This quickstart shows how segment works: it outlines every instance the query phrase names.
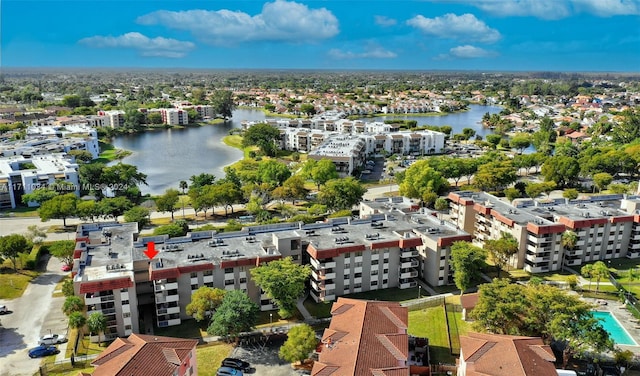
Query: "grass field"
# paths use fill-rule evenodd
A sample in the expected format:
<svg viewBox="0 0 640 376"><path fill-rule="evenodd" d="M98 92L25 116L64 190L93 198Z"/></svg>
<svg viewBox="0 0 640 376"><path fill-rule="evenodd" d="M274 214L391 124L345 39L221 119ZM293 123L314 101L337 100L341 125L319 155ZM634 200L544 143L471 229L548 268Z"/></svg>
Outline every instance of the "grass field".
<svg viewBox="0 0 640 376"><path fill-rule="evenodd" d="M11 266L9 269L5 264L0 270L0 299L14 299L21 296L29 283L33 278L37 277L40 273L35 271L27 270L20 270L16 273ZM5 262L11 264L7 261Z"/></svg>
<svg viewBox="0 0 640 376"><path fill-rule="evenodd" d="M448 334L446 328L446 321L445 311L443 306L438 306L409 312L409 318L408 333L415 336L428 338L432 357L431 363L435 363L439 362L448 363L455 362L455 357L451 355Z"/></svg>
<svg viewBox="0 0 640 376"><path fill-rule="evenodd" d="M75 366L72 366L71 363L67 363L55 364L55 356L44 358L42 364L46 371L48 376L77 376L81 372L92 373L95 368L90 365L90 361L84 362L76 362ZM33 376L37 376L41 375L38 371Z"/></svg>
<svg viewBox="0 0 640 376"><path fill-rule="evenodd" d="M232 345L224 343L210 343L212 344L201 345L196 348L196 356L198 367L198 375L209 376L214 376L221 363L224 358L228 357L233 349Z"/></svg>

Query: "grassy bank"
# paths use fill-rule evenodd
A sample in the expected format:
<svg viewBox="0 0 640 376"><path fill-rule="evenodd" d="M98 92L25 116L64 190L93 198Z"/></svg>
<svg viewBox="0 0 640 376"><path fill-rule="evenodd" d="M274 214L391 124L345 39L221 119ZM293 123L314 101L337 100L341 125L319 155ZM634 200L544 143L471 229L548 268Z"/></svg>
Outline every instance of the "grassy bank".
<svg viewBox="0 0 640 376"><path fill-rule="evenodd" d="M116 160L120 160L133 153L127 150L120 149L114 148L113 144L102 141L99 141L99 145L101 152L98 158L91 162L94 163L108 163Z"/></svg>

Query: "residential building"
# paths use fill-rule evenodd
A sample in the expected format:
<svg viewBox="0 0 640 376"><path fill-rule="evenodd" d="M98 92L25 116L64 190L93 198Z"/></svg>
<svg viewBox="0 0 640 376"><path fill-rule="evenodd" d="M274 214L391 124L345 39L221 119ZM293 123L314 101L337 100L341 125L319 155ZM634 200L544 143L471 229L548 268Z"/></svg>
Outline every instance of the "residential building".
<svg viewBox="0 0 640 376"><path fill-rule="evenodd" d="M556 359L550 347L544 344L541 338L490 334L470 332L460 337L460 356L458 360L457 376L483 376L487 375L498 376L559 376L553 363Z"/></svg>
<svg viewBox="0 0 640 376"><path fill-rule="evenodd" d="M331 160L335 164L338 174L342 177L352 175L356 169L360 168L364 165L366 156L366 144L360 137L339 135L327 139L315 149L308 153L309 158L316 160L327 159Z"/></svg>
<svg viewBox="0 0 640 376"><path fill-rule="evenodd" d="M473 234L473 242L481 247L487 239L499 239L503 233L511 234L519 243L518 253L511 258L509 265L534 273L562 270L563 266L578 266L590 262L624 257L633 258L640 257L640 224L638 212L640 201L637 196L609 195L592 196L579 200L553 199L541 200L519 199L509 203L486 192L451 192L448 197L451 202L451 220L464 230ZM576 246L572 249L565 249L562 245L562 234L568 230L576 232L578 239Z"/></svg>
<svg viewBox="0 0 640 376"><path fill-rule="evenodd" d="M47 186L59 181L69 182L74 189L73 192L79 195L79 184L78 165L67 157L65 154L55 153L56 154L38 155L27 158L21 155L0 158L0 208L15 208L22 203L22 196L29 193L38 188ZM37 203L29 203L29 206L37 206Z"/></svg>
<svg viewBox="0 0 640 376"><path fill-rule="evenodd" d="M178 109L164 109L159 109L162 116L162 120L164 124L173 125L185 125L189 124L188 114L186 110Z"/></svg>
<svg viewBox="0 0 640 376"><path fill-rule="evenodd" d="M125 112L121 110L112 110L108 111L99 111L97 116L105 116L105 126L115 128L123 127L125 122Z"/></svg>
<svg viewBox="0 0 640 376"><path fill-rule="evenodd" d="M90 363L96 368L91 375L96 376L120 376L143 375L166 376L189 376L198 374L198 370L196 358L196 347L199 340L146 335L133 334L126 338L117 338L101 353Z"/></svg>
<svg viewBox="0 0 640 376"><path fill-rule="evenodd" d="M210 105L182 105L178 108L185 111L192 109L196 111L202 120L203 119L208 119L212 118L216 116L216 113L214 107Z"/></svg>
<svg viewBox="0 0 640 376"><path fill-rule="evenodd" d="M359 376L386 375L391 376L410 375L409 352L409 338L407 334L408 312L406 308L395 302L373 301L339 298L333 305L331 310L332 318L329 328L325 329L322 339L322 350L319 355L319 360L314 363L311 375L316 376Z"/></svg>

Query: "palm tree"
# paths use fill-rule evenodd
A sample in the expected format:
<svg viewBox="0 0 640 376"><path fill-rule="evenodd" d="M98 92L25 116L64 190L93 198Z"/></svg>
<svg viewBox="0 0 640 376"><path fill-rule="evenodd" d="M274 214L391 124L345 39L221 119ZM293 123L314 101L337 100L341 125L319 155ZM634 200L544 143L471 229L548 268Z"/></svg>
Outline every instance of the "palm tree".
<svg viewBox="0 0 640 376"><path fill-rule="evenodd" d="M77 296L71 296L67 297L63 305L62 310L65 314L66 315L70 317L72 313L77 312L82 312L84 309L84 304L81 298Z"/></svg>
<svg viewBox="0 0 640 376"><path fill-rule="evenodd" d="M584 265L581 269L581 275L586 278L589 278L589 290L590 292L591 284L591 279L593 275L593 271L594 269L593 264L586 264L588 265Z"/></svg>
<svg viewBox="0 0 640 376"><path fill-rule="evenodd" d="M565 251L570 251L574 250L577 245L578 237L577 235L574 231L568 230L562 234L561 240L561 244ZM562 267L564 271L564 258L563 256L562 263Z"/></svg>
<svg viewBox="0 0 640 376"><path fill-rule="evenodd" d="M82 335L82 329L86 323L88 321L87 320L83 313L79 312L74 312L69 315L69 320L68 324L70 328L75 329L77 329Z"/></svg>
<svg viewBox="0 0 640 376"><path fill-rule="evenodd" d="M185 193L185 189L189 188L188 187L188 183L185 181L183 180L179 182L179 188L183 189L182 190L182 194L184 195Z"/></svg>
<svg viewBox="0 0 640 376"><path fill-rule="evenodd" d="M98 340L100 343L100 333L104 333L107 327L107 321L105 315L101 312L94 312L89 315L87 321L88 327L90 332L98 334Z"/></svg>
<svg viewBox="0 0 640 376"><path fill-rule="evenodd" d="M593 270L592 274L594 278L596 278L597 287L596 290L596 295L598 294L599 290L599 283L601 279L609 277L609 270L607 266L604 262L600 261L599 261L593 264Z"/></svg>

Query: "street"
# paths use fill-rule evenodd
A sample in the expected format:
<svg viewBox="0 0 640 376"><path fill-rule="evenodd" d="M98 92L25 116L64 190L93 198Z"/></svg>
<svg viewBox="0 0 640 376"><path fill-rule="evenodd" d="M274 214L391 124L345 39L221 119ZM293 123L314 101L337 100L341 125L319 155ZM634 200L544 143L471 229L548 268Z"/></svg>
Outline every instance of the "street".
<svg viewBox="0 0 640 376"><path fill-rule="evenodd" d="M59 260L46 256L46 271L29 284L22 297L11 300L0 300L0 304L6 305L11 312L0 317L0 376L11 376L26 375L31 376L38 371L41 359L30 359L27 353L29 349L38 345L38 340L41 335L48 334L50 329L53 333L66 334L66 318L61 310L64 301L64 297L52 298L54 289L65 273L60 271L61 264Z"/></svg>

